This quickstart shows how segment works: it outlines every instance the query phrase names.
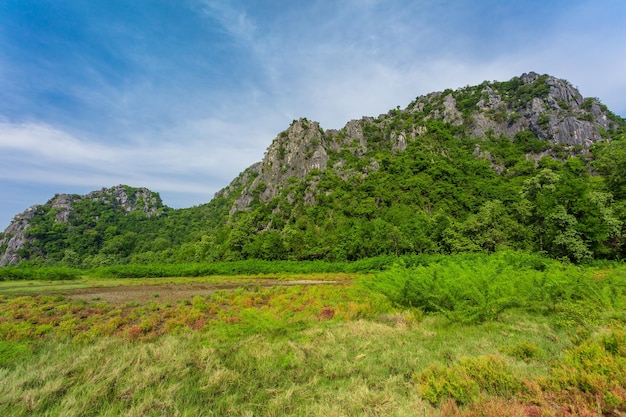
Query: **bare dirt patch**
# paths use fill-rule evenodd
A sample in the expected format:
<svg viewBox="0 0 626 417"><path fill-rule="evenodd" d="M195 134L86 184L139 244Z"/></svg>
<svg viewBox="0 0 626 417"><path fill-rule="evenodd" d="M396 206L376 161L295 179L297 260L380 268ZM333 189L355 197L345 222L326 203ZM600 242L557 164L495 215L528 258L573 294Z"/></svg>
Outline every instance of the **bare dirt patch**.
<svg viewBox="0 0 626 417"><path fill-rule="evenodd" d="M150 301L163 302L175 302L179 300L188 299L194 296L205 296L217 290L231 290L239 288L270 287L304 285L327 285L348 284L344 281L300 280L285 281L275 280L257 280L249 283L236 282L230 282L215 284L194 283L190 284L144 285L84 288L73 290L63 291L62 294L73 299L88 301L101 301L113 304L122 304L133 302L144 304Z"/></svg>

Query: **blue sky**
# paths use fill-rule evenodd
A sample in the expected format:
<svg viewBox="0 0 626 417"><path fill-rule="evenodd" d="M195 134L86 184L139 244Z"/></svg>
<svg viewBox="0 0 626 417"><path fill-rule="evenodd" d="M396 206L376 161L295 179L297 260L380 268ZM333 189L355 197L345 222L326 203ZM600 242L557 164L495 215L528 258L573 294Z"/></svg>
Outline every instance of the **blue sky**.
<svg viewBox="0 0 626 417"><path fill-rule="evenodd" d="M619 115L626 116L626 3L622 0L537 1L465 0L272 0L3 0L0 4L0 231L9 224L13 216L35 203L44 203L57 193L82 193L119 184L147 187L160 193L166 205L184 208L205 203L248 165L260 160L275 136L300 116L321 122L322 128L341 128L348 120L367 115L375 116L430 92L476 84L486 80L507 80L530 70L567 79L585 95L597 97Z"/></svg>

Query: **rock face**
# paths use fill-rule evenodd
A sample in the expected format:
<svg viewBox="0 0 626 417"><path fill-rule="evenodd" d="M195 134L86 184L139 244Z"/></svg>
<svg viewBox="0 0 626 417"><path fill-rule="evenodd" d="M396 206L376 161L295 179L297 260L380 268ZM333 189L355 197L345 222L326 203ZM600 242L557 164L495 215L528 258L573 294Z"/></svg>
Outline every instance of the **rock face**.
<svg viewBox="0 0 626 417"><path fill-rule="evenodd" d="M305 119L300 119L291 123L289 128L279 134L269 147L262 162L255 164L242 173L230 186L216 194L216 197L228 195L240 185L246 184L232 207L230 214L247 208L256 197L263 202L271 201L277 194L280 189L287 185L290 178L303 178L313 170L325 171L329 158L325 145L325 133L316 122L312 122Z"/></svg>
<svg viewBox="0 0 626 417"><path fill-rule="evenodd" d="M11 265L17 264L20 260L19 252L30 240L25 233L29 227L29 221L36 215L38 205L33 205L22 213L15 216L15 217L11 224L5 230L0 241L0 248L4 248L3 252L0 258L0 266Z"/></svg>
<svg viewBox="0 0 626 417"><path fill-rule="evenodd" d="M121 208L125 213L129 213L133 211L140 211L144 213L149 217L157 214L158 209L162 207L163 205L159 195L146 188L134 188L122 185L120 185L110 188L104 188L98 191L93 191L87 194L84 198L94 201L101 201L106 204L109 204L117 208Z"/></svg>
<svg viewBox="0 0 626 417"><path fill-rule="evenodd" d="M497 135L513 136L523 130L530 130L540 138L555 143L588 147L593 143L602 139L599 128L608 129L610 123L606 114L594 100L589 101L589 109L583 109L585 101L580 93L569 82L549 76L531 72L520 76L521 87L537 85L548 87L540 90L541 97L534 96L528 103L523 103L507 101L507 96L487 85L480 91L483 97L475 106L482 111L473 113L474 122L473 136L483 136L490 131Z"/></svg>
<svg viewBox="0 0 626 417"><path fill-rule="evenodd" d="M361 120L350 120L341 131L333 130L323 131L318 122L313 122L303 118L293 121L289 128L279 134L268 148L262 161L251 166L242 173L228 186L215 194L216 198L225 197L239 193L230 211L231 216L237 212L248 208L256 201L267 203L277 196L279 192L290 184L292 180L301 180L311 173L325 171L331 159L329 154L347 150L356 157L363 158L369 149L364 128L378 119L364 116ZM315 203L315 190L308 190L304 196L305 202L310 205ZM353 174L342 172L343 163L340 159L333 164L335 171L344 177ZM396 138L398 150L406 146L405 136ZM366 170L372 171L378 168L374 162ZM386 115L379 116L384 119Z"/></svg>
<svg viewBox="0 0 626 417"><path fill-rule="evenodd" d="M67 224L71 218L75 207L86 201L98 202L114 208L116 212L126 214L139 210L149 217L157 214L159 210L163 205L159 195L146 188L135 188L122 185L113 187L91 192L84 196L73 194L58 194L45 204L32 206L20 214L16 215L13 221L0 236L0 266L17 264L21 260L20 251L34 242L35 238L28 233L33 219L40 215L48 209L54 210L54 223Z"/></svg>

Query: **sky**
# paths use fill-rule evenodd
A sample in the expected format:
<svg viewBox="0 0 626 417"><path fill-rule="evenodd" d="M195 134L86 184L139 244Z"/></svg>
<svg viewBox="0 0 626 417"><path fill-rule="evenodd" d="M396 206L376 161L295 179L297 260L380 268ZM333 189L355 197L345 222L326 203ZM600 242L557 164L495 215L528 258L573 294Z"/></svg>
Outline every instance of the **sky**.
<svg viewBox="0 0 626 417"><path fill-rule="evenodd" d="M617 0L147 0L1 0L0 5L0 231L29 206L44 203L58 193L80 194L120 184L148 188L159 193L167 206L178 208L204 204L249 165L261 160L271 141L295 119L303 117L320 122L323 129L339 129L352 119L379 115L428 93L494 80L504 81L532 70L568 80L586 97L596 97L623 118L626 114L626 1Z"/></svg>

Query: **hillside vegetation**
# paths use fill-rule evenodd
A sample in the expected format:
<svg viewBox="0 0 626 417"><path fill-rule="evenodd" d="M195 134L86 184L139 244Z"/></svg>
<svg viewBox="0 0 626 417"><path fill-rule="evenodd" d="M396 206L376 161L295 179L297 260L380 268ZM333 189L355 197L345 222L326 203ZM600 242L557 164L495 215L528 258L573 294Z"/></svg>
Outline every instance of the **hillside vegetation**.
<svg viewBox="0 0 626 417"><path fill-rule="evenodd" d="M626 123L594 98L585 98L567 81L531 72L504 82L492 82L420 96L404 109L348 122L342 130L323 130L318 123L304 119L296 120L271 143L263 160L249 168L205 205L177 210L163 206L157 193L121 185L85 196L60 195L21 214L0 237L1 263L93 268L106 265L229 261L246 259L351 261L383 255L446 254L499 251L503 249L526 250L576 262L594 259L620 259L624 257L624 220L626 216Z"/></svg>

